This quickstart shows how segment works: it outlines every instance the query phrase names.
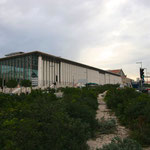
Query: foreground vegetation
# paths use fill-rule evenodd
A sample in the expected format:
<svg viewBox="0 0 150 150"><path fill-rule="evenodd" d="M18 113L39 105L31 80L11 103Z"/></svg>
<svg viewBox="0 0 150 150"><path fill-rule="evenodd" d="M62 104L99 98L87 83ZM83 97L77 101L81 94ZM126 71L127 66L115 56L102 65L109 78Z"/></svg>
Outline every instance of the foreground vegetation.
<svg viewBox="0 0 150 150"><path fill-rule="evenodd" d="M115 113L116 115L119 119L121 123L129 128L130 128L131 133L130 134L131 138L135 139L137 141L143 145L149 145L150 141L150 98L148 95L136 92L135 90L130 88L122 89L115 89L115 88L108 91L106 96L105 99L108 107L112 109Z"/></svg>
<svg viewBox="0 0 150 150"><path fill-rule="evenodd" d="M150 112L149 109L148 97L137 93L131 89L120 90L116 90L117 85L107 85L103 86L82 88L64 88L58 89L64 92L64 96L61 98L56 98L54 91L49 89L49 93L39 90L32 91L32 93L28 95L22 94L20 96L16 95L11 95L0 93L0 149L3 150L88 150L88 147L86 143L88 139L94 137L96 133L104 134L113 133L116 128L116 123L113 119L105 121L102 117L101 121L95 120L96 111L98 107L97 96L98 94L103 92L109 90L107 94L106 99L107 105L115 111L121 122L133 129L132 136L134 138L142 143L141 137L142 131L144 131L146 140L145 141L149 142L148 136L149 130L148 113ZM138 124L139 118L138 116L146 117L146 119ZM130 147L135 146L139 146L129 141ZM135 127L142 127L139 129L135 129ZM119 146L117 141L115 144ZM114 150L110 148L109 148L108 150ZM130 150L129 148L124 150ZM130 103L131 97L132 101Z"/></svg>
<svg viewBox="0 0 150 150"><path fill-rule="evenodd" d="M0 138L0 149L3 150L58 150L84 150L88 149L86 142L89 138L93 136L96 129L98 125L97 120L95 120L95 116L98 105L97 100L97 93L93 89L89 89L85 88L81 89L65 88L67 89L63 89L64 93L64 97L60 99L56 98L53 92L48 93L44 93L40 90L34 91L28 95L23 94L19 96L17 95L12 95L12 96L0 93Z"/></svg>
<svg viewBox="0 0 150 150"><path fill-rule="evenodd" d="M111 143L109 144L104 145L102 148L96 150L142 150L141 146L135 141L131 139L127 138L123 139L123 140L118 137L114 137L116 138L112 139Z"/></svg>

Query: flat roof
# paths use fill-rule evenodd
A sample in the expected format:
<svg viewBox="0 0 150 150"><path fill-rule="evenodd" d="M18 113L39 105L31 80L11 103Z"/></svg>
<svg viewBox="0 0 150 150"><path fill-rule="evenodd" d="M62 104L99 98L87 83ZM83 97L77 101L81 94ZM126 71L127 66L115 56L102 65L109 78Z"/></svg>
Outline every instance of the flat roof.
<svg viewBox="0 0 150 150"><path fill-rule="evenodd" d="M106 73L111 74L117 76L121 76L119 75L114 73L104 70L91 66L87 65L77 62L73 61L63 58L59 57L49 54L39 51L31 51L33 52L21 53L17 55L14 55L1 58L0 57L0 61L3 60L14 58L22 56L35 54L45 56L50 57L56 60L60 61L65 62L76 65L83 67L84 67L98 71L101 73L105 73L104 74Z"/></svg>

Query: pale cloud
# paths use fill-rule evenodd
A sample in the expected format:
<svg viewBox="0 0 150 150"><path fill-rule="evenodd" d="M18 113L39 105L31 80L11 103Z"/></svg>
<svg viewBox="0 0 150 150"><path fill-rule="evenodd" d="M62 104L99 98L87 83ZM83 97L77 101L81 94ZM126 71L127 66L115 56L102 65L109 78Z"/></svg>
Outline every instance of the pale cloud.
<svg viewBox="0 0 150 150"><path fill-rule="evenodd" d="M55 55L63 57L104 69L111 69L122 68L129 77L137 78L139 66L135 64L138 61L143 61L143 65L149 69L150 69L149 57L150 53L150 1L148 0L95 0L57 0L58 1L50 0L0 0L0 43L1 57L6 53L16 51L26 51L40 50Z"/></svg>

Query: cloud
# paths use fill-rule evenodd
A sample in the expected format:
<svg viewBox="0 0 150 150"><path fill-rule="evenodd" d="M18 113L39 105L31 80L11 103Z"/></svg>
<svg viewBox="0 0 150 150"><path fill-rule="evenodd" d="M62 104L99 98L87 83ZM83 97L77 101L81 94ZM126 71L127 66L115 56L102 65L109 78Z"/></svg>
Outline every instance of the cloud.
<svg viewBox="0 0 150 150"><path fill-rule="evenodd" d="M40 50L55 55L63 57L105 69L110 69L121 68L131 77L135 78L138 74L138 66L135 65L136 61L143 61L144 66L150 68L149 57L150 53L149 49L150 45L150 9L149 0L132 0L134 1L126 0L111 0L107 1L103 0L75 0L56 0L58 1L50 0L8 0L0 0L0 43L1 57L6 53L16 51L26 51Z"/></svg>

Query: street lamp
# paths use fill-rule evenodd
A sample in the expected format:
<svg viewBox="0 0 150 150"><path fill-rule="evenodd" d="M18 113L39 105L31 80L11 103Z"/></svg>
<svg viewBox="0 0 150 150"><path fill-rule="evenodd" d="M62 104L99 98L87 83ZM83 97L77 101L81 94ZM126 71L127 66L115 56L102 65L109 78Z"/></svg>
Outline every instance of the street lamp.
<svg viewBox="0 0 150 150"><path fill-rule="evenodd" d="M136 62L136 64L141 64L141 69L142 67L142 62Z"/></svg>

